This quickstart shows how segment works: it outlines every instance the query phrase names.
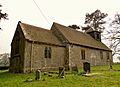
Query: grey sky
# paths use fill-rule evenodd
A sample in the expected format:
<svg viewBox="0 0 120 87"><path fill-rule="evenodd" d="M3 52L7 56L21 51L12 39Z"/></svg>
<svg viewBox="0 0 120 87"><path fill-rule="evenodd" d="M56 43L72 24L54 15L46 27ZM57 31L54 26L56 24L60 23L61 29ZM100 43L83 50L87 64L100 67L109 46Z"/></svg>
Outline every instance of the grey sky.
<svg viewBox="0 0 120 87"><path fill-rule="evenodd" d="M2 8L3 12L7 12L9 15L9 20L6 21L2 20L0 24L0 28L1 26L3 29L3 31L0 31L0 53L9 52L10 52L10 44L12 40L15 30L18 21L22 21L22 22L45 28L50 29L51 26L53 22L57 22L67 26L72 24L76 24L79 25L83 24L84 19L85 15L87 12L90 13L96 10L96 9L100 9L103 12L107 13L111 15L114 15L115 13L120 11L120 1L118 0L35 0L42 11L46 17L50 24L46 21L35 5L33 1L34 0L0 0L0 4L4 5L3 6Z"/></svg>

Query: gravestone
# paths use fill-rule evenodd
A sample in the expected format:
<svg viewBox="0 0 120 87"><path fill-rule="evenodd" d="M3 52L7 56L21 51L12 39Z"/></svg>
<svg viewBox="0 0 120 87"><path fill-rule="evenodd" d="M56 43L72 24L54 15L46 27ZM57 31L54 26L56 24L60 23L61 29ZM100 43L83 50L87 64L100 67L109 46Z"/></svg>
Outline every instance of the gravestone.
<svg viewBox="0 0 120 87"><path fill-rule="evenodd" d="M83 68L85 72L86 73L90 73L90 63L86 62L83 63Z"/></svg>
<svg viewBox="0 0 120 87"><path fill-rule="evenodd" d="M63 67L59 67L59 77L63 78L65 74L65 72L64 74L65 68Z"/></svg>
<svg viewBox="0 0 120 87"><path fill-rule="evenodd" d="M41 72L38 68L38 70L36 70L36 76L35 80L40 80L40 76Z"/></svg>

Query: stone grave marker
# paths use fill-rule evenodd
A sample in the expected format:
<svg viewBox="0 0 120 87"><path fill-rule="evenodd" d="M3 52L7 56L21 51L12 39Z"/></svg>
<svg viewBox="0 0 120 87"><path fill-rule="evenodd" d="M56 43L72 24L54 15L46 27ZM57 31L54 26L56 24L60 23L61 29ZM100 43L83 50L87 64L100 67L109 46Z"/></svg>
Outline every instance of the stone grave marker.
<svg viewBox="0 0 120 87"><path fill-rule="evenodd" d="M64 73L65 69L64 67L59 67L59 77L64 78L65 74L65 71Z"/></svg>
<svg viewBox="0 0 120 87"><path fill-rule="evenodd" d="M86 73L90 73L90 63L86 62L83 63L83 68L85 72Z"/></svg>
<svg viewBox="0 0 120 87"><path fill-rule="evenodd" d="M41 71L39 70L40 69L36 70L36 76L35 80L40 80Z"/></svg>

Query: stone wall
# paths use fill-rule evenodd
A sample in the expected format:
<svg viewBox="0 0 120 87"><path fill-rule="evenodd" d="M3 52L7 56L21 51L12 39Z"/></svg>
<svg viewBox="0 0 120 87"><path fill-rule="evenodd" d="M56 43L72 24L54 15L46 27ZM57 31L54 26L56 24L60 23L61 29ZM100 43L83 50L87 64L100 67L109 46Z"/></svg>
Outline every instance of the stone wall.
<svg viewBox="0 0 120 87"><path fill-rule="evenodd" d="M32 42L30 42L26 41L25 45L25 49L24 60L24 72L30 72L31 70L31 58L32 54L31 56L32 50L31 52L32 48Z"/></svg>
<svg viewBox="0 0 120 87"><path fill-rule="evenodd" d="M51 45L36 43L32 43L26 42L25 58L25 63L24 61L25 65L25 70L24 72L36 71L34 70L39 69L45 70L52 69L56 69L54 68L58 69L59 66L64 66L65 50L65 49L66 48L62 47ZM51 53L51 58L45 58L45 47L51 47L52 52Z"/></svg>
<svg viewBox="0 0 120 87"><path fill-rule="evenodd" d="M94 66L95 65L105 65L109 64L109 60L107 59L108 53L109 55L110 60L112 57L111 56L111 52L107 51L100 50L88 48L74 45L70 45L69 50L70 54L69 55L69 64L70 66L74 66L77 65L78 67L82 67L84 62L88 62L92 65ZM82 59L81 54L81 50L84 49L85 51L85 60Z"/></svg>
<svg viewBox="0 0 120 87"><path fill-rule="evenodd" d="M24 55L25 43L25 39L23 34L19 26L18 27L16 31L13 39L11 45L11 51L10 64L10 70L9 68L10 72L23 72L24 62ZM17 42L17 39L19 39L19 42Z"/></svg>

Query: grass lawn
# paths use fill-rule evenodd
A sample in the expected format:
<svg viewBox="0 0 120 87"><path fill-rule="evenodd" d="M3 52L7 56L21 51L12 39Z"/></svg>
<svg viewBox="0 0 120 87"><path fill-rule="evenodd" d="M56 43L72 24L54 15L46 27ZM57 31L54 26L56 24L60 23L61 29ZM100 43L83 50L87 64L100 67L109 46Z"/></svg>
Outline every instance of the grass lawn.
<svg viewBox="0 0 120 87"><path fill-rule="evenodd" d="M67 74L66 73L65 78L58 78L58 74L52 74L51 73L52 77L50 77L47 75L43 75L43 73L42 71L41 80L37 81L34 80L36 78L35 77L35 73L25 74L21 74L15 73L17 74L9 73L8 70L0 70L0 87L120 87L120 64L114 64L113 66L113 70L109 70L109 66L97 66L91 67L91 73L100 73L100 75L96 75L88 77L79 75L77 74ZM27 78L34 79L32 80L34 81L30 82L25 82ZM82 70L81 68L79 72L83 71Z"/></svg>

